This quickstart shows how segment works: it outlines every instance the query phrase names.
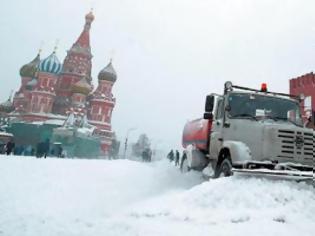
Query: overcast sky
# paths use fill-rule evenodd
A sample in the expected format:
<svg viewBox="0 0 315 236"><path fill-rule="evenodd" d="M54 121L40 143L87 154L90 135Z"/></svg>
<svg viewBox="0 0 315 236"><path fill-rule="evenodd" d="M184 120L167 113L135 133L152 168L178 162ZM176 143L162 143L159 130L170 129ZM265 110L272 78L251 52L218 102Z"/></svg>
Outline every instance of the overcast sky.
<svg viewBox="0 0 315 236"><path fill-rule="evenodd" d="M182 129L187 120L202 117L205 97L208 93L215 92L222 93L224 81L230 80L236 84L259 88L262 82L267 82L270 90L288 93L289 87L288 80L314 70L315 42L315 0L309 0L143 0L26 0L12 0L1 2L0 33L0 62L1 68L0 101L5 100L9 95L11 89L16 90L20 85L19 68L34 58L43 41L42 57L46 57L52 52L56 39L59 39L58 57L62 61L66 53L82 31L85 15L93 6L95 18L91 30L91 46L94 57L92 71L94 84L97 85L97 74L109 61L111 57L118 76L113 92L117 100L112 119L113 130L117 132L119 138L124 139L129 128L136 127L129 137L133 141L141 133L146 132L158 146L166 148L180 146Z"/></svg>

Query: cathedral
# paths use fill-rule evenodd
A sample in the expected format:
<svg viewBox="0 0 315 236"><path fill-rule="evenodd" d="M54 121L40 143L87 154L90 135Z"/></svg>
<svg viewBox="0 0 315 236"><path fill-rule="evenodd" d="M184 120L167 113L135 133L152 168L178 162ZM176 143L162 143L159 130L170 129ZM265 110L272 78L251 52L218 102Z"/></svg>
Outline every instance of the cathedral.
<svg viewBox="0 0 315 236"><path fill-rule="evenodd" d="M112 112L115 105L115 99L112 93L112 89L117 77L116 73L112 65L112 61L98 73L98 85L94 88L91 75L92 65L92 56L90 44L90 33L91 25L94 19L92 11L85 16L85 22L83 30L76 41L68 51L62 64L58 58L55 50L47 57L42 59L40 53L30 62L22 66L20 70L21 82L21 86L14 95L13 102L14 111L10 115L24 122L37 122L51 120L66 120L69 114L86 119L89 124L95 126L94 134L101 138L101 149L105 154L110 147L114 134L111 128L111 122Z"/></svg>

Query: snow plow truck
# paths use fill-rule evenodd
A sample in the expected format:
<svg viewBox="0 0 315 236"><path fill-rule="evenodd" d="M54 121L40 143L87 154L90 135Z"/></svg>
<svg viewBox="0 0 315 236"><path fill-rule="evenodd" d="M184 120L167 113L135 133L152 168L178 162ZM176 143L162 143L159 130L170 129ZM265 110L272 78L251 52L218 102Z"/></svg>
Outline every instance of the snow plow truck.
<svg viewBox="0 0 315 236"><path fill-rule="evenodd" d="M187 158L183 159L182 167L183 171L191 169L203 171L204 175L215 178L223 176L237 175L258 176L287 179L302 181L314 180L314 172L315 134L313 129L306 128L303 123L300 107L301 98L282 93L268 92L266 84L262 84L261 89L253 89L234 85L230 82L225 82L223 95L211 94L206 97L205 112L203 118L187 122L184 128L182 142Z"/></svg>

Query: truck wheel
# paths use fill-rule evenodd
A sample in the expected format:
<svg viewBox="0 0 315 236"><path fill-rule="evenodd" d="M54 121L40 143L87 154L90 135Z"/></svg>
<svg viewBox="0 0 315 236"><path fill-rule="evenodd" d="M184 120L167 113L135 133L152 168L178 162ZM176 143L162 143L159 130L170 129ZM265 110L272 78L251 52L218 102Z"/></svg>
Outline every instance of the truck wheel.
<svg viewBox="0 0 315 236"><path fill-rule="evenodd" d="M216 178L223 177L227 177L232 175L233 174L231 170L232 170L232 165L230 160L229 157L226 157L221 163L219 167L217 168L215 176Z"/></svg>

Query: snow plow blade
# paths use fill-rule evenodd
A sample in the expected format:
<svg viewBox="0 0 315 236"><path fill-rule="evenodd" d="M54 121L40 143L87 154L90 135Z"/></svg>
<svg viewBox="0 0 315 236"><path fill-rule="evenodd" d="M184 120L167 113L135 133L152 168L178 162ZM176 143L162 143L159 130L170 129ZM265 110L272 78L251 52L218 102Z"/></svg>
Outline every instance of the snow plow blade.
<svg viewBox="0 0 315 236"><path fill-rule="evenodd" d="M259 177L268 178L272 179L285 180L306 181L314 181L314 171L299 171L283 170L279 170L259 169L237 169L233 168L232 171L235 176L245 176L250 177L248 176Z"/></svg>

